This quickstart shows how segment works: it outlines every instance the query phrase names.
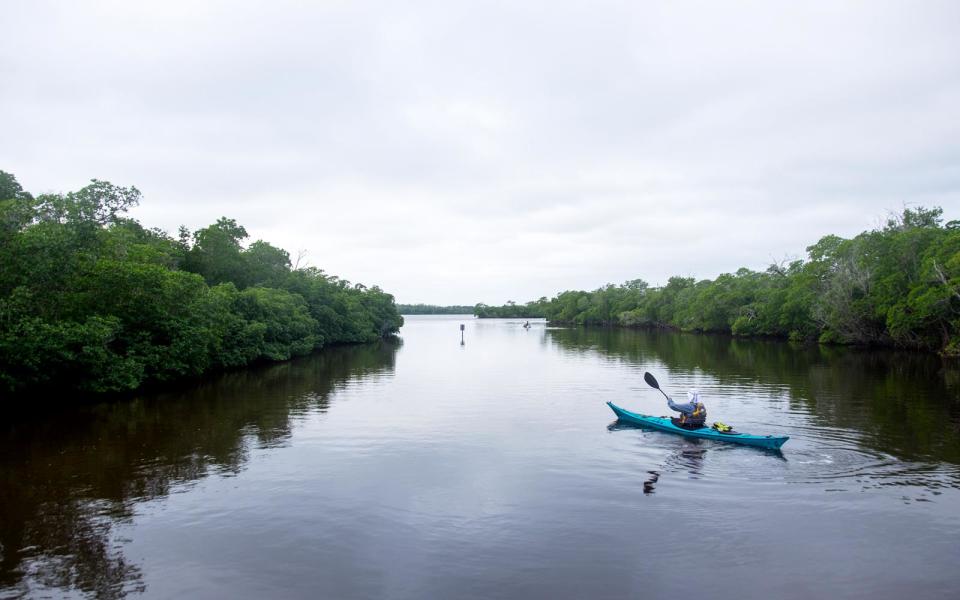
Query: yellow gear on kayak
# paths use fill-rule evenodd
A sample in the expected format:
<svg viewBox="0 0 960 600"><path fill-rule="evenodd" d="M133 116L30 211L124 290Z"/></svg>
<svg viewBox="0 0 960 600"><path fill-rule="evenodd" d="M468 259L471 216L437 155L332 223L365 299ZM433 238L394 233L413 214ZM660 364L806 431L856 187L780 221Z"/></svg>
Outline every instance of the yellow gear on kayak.
<svg viewBox="0 0 960 600"><path fill-rule="evenodd" d="M727 432L732 431L732 427L721 422L713 422L713 428L721 432Z"/></svg>

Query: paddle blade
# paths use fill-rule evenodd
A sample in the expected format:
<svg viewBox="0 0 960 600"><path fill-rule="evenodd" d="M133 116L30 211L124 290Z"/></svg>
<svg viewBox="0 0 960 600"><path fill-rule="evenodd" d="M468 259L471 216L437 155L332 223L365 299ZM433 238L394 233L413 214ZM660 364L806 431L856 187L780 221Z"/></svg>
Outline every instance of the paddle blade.
<svg viewBox="0 0 960 600"><path fill-rule="evenodd" d="M645 371L644 379L648 385L659 390L660 389L659 385L657 381L651 373Z"/></svg>

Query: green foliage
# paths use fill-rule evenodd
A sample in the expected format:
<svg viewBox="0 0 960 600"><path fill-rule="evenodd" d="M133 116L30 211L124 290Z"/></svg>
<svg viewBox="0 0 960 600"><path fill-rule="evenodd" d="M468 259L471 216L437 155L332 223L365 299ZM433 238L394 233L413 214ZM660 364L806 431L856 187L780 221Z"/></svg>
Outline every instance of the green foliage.
<svg viewBox="0 0 960 600"><path fill-rule="evenodd" d="M77 390L98 392L137 387L143 375L142 367L134 358L125 356L110 347L121 327L118 319L92 316L82 321L60 320L52 323L40 317L25 315L12 301L0 301L0 356L3 366L0 370L0 384L6 391L20 391L34 387L51 385L66 379L75 380Z"/></svg>
<svg viewBox="0 0 960 600"><path fill-rule="evenodd" d="M401 314L410 315L429 315L452 314L473 314L475 306L469 305L461 305L443 306L420 304L400 304L396 307Z"/></svg>
<svg viewBox="0 0 960 600"><path fill-rule="evenodd" d="M308 353L321 345L324 338L317 333L317 323L309 314L306 303L302 297L284 290L258 287L248 289L238 294L234 302L235 312L248 323L255 326L253 339L258 343L257 354L271 360L286 360L294 356Z"/></svg>
<svg viewBox="0 0 960 600"><path fill-rule="evenodd" d="M955 221L942 225L942 209L908 208L877 230L865 232L850 240L829 234L808 248L808 260L772 266L763 272L742 269L704 281L674 277L663 287L651 288L639 279L618 286L608 285L591 292L565 290L552 299L537 302L550 322L584 325L607 325L674 328L686 331L731 333L736 336L765 336L830 343L884 345L937 351L951 355L960 354L960 222Z"/></svg>
<svg viewBox="0 0 960 600"><path fill-rule="evenodd" d="M241 288L248 286L249 276L243 254L242 241L248 237L247 231L234 220L222 217L214 224L193 233L193 246L186 254L183 266L185 270L199 274L211 285L227 282L232 282Z"/></svg>
<svg viewBox="0 0 960 600"><path fill-rule="evenodd" d="M291 271L288 253L259 239L244 249L245 229L227 217L191 235L184 228L176 240L159 230L147 229L122 214L140 201L139 191L96 180L78 192L32 196L23 191L12 175L0 171L0 225L0 392L55 388L100 393L135 389L145 383L168 381L200 375L212 369L238 367L259 360L283 360L313 351L325 344L372 341L396 332L403 323L391 296L376 287L356 286L315 269Z"/></svg>
<svg viewBox="0 0 960 600"><path fill-rule="evenodd" d="M0 244L7 244L12 236L29 222L33 218L35 207L35 202L32 196L23 190L20 184L12 174L0 170Z"/></svg>
<svg viewBox="0 0 960 600"><path fill-rule="evenodd" d="M289 254L284 250L273 246L265 241L257 240L241 253L246 266L248 279L251 285L264 285L274 287L281 285L286 279L291 267Z"/></svg>
<svg viewBox="0 0 960 600"><path fill-rule="evenodd" d="M57 194L47 194L38 196L36 210L38 220L69 224L90 228L107 225L116 221L119 215L138 205L141 197L140 193L135 187L123 188L104 181L93 179L89 185L76 192L71 192L65 195Z"/></svg>
<svg viewBox="0 0 960 600"><path fill-rule="evenodd" d="M505 305L499 307L486 305L480 302L468 311L472 313L479 318L541 318L545 316L544 307L548 301L544 296L539 300L520 305L517 304L512 301L508 301Z"/></svg>
<svg viewBox="0 0 960 600"><path fill-rule="evenodd" d="M0 200L20 199L26 197L31 197L23 189L17 180L15 176L0 169Z"/></svg>

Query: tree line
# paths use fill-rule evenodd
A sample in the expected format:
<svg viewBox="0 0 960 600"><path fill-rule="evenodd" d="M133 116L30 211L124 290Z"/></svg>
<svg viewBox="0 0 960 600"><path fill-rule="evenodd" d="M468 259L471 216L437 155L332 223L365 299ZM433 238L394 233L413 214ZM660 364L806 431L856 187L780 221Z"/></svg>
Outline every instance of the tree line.
<svg viewBox="0 0 960 600"><path fill-rule="evenodd" d="M552 298L521 305L510 303L503 307L477 306L479 316L534 316L539 309L550 322L564 324L667 328L696 332L719 332L742 336L761 336L846 344L889 346L939 352L946 356L960 356L960 221L943 222L943 209L920 207L890 217L884 225L848 239L829 234L807 249L807 258L757 271L744 268L710 279L698 280L688 277L671 277L665 286L652 287L640 278L590 291L565 291Z"/></svg>
<svg viewBox="0 0 960 600"><path fill-rule="evenodd" d="M397 307L399 312L403 315L430 315L453 314L474 314L474 306L464 305L457 305L445 306L422 304L398 304Z"/></svg>
<svg viewBox="0 0 960 600"><path fill-rule="evenodd" d="M473 314L479 318L542 318L546 316L546 307L549 302L545 296L536 301L532 301L524 304L518 304L513 301L508 301L504 306L489 306L480 302L472 308Z"/></svg>
<svg viewBox="0 0 960 600"><path fill-rule="evenodd" d="M7 393L50 388L99 393L132 390L151 382L165 382L260 361L279 361L311 352L328 344L369 342L397 332L403 321L390 294L330 275L317 268L292 268L288 253L260 239L245 245L249 233L233 219L224 218L193 233L182 227L176 239L156 228L148 229L124 214L141 201L140 191L97 180L77 192L34 195L24 191L14 176L0 170L0 390Z"/></svg>

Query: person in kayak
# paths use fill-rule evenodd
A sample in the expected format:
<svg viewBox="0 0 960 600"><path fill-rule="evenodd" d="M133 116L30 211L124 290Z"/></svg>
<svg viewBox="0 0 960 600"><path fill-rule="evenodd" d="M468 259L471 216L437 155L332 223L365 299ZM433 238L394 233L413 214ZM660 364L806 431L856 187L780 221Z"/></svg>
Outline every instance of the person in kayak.
<svg viewBox="0 0 960 600"><path fill-rule="evenodd" d="M681 413L679 418L670 418L673 424L686 429L697 429L705 426L707 415L706 408L700 399L699 390L695 389L687 392L689 402L680 404L674 402L671 398L667 397L668 406L673 410Z"/></svg>

